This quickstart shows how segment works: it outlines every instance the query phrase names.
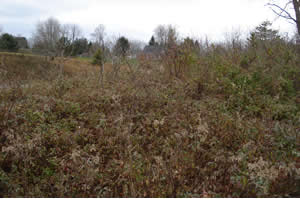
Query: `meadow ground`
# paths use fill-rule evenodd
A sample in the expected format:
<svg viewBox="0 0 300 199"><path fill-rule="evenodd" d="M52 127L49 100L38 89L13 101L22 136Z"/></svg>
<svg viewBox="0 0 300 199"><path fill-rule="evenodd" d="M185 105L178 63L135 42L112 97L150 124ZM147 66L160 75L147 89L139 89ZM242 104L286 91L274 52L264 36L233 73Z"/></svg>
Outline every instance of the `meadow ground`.
<svg viewBox="0 0 300 199"><path fill-rule="evenodd" d="M258 60L255 66L246 69L235 63L235 58L213 53L194 62L192 74L179 78L171 77L161 63L149 60L139 59L134 66L122 65L119 72L110 64L106 64L103 84L99 84L99 67L90 64L87 59L68 59L58 58L51 60L45 57L1 53L0 58L0 85L5 85L0 88L0 197L278 197L299 196L300 178L300 142L299 138L300 124L300 102L295 77L298 73L295 60Z"/></svg>

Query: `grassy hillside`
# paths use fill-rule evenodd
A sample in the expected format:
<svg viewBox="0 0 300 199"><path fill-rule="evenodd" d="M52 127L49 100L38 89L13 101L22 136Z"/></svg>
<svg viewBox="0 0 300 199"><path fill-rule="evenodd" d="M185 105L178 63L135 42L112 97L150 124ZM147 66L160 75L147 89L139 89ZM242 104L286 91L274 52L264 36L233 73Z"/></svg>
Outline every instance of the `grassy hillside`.
<svg viewBox="0 0 300 199"><path fill-rule="evenodd" d="M273 49L273 54L263 52L253 61L249 61L251 54L227 50L223 51L213 45L205 54L195 57L189 55L179 60L166 56L160 61L155 61L142 56L132 65L123 64L118 68L109 64L105 65L104 84L99 86L98 67L90 65L88 61L75 59L59 59L51 60L41 57L1 54L0 59L4 59L1 69L1 85L10 85L0 87L0 196L5 197L207 197L274 197L299 196L300 178L300 141L299 137L300 123L299 66L296 53L288 48Z"/></svg>

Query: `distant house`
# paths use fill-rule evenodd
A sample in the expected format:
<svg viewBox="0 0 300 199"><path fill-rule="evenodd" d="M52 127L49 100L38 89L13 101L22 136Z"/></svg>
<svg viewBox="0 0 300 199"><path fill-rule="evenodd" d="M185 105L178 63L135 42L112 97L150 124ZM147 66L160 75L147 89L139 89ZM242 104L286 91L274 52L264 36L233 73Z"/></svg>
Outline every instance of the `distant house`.
<svg viewBox="0 0 300 199"><path fill-rule="evenodd" d="M134 59L138 56L135 54L131 55L126 56L130 59Z"/></svg>
<svg viewBox="0 0 300 199"><path fill-rule="evenodd" d="M161 46L157 45L148 45L144 48L143 52L145 55L153 57L160 57L160 56L163 52L163 48Z"/></svg>
<svg viewBox="0 0 300 199"><path fill-rule="evenodd" d="M25 49L29 48L27 40L25 37L15 37L16 40L18 44L18 47L21 49Z"/></svg>

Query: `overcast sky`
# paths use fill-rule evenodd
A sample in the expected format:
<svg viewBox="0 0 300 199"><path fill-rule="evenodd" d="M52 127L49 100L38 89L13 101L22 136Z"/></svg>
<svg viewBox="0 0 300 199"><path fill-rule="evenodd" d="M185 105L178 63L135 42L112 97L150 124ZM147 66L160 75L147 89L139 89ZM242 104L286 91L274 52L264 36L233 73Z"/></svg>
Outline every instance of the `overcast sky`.
<svg viewBox="0 0 300 199"><path fill-rule="evenodd" d="M239 29L243 31L248 31L263 21L266 20L274 21L275 16L269 8L265 6L267 0L46 0L0 0L0 24L4 31L15 35L20 34L27 37L31 36L38 21L42 21L50 17L55 17L62 23L74 23L79 25L83 30L87 38L98 24L104 24L109 35L124 35L132 39L148 41L153 33L153 30L160 24L175 24L182 36L202 37L207 35L211 40L218 40L224 38L224 33ZM282 19L274 22L274 28L280 28L280 32L293 32L293 25Z"/></svg>

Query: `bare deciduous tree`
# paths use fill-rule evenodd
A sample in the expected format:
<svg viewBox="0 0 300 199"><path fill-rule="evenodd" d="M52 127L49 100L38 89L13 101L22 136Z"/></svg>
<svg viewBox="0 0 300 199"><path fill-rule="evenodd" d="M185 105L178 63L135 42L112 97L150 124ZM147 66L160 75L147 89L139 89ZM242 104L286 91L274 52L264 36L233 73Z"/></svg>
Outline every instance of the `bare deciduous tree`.
<svg viewBox="0 0 300 199"><path fill-rule="evenodd" d="M65 54L65 52L70 45L71 43L69 38L70 36L70 29L68 24L65 24L61 26L61 34L60 38L61 37L58 43L57 49L59 52L60 56L62 56L62 58Z"/></svg>
<svg viewBox="0 0 300 199"><path fill-rule="evenodd" d="M143 50L143 48L147 45L143 42L138 40L131 40L129 41L130 47L129 52L130 56L135 56L142 52Z"/></svg>
<svg viewBox="0 0 300 199"><path fill-rule="evenodd" d="M225 46L230 49L235 50L241 50L243 45L242 32L241 28L239 27L234 29L233 29L229 32L227 32L224 34L225 38Z"/></svg>
<svg viewBox="0 0 300 199"><path fill-rule="evenodd" d="M284 18L296 24L297 28L298 35L300 36L300 0L287 0L279 2L278 0L271 0L267 5L271 8L274 13L280 17ZM293 13L294 11L294 15Z"/></svg>
<svg viewBox="0 0 300 199"><path fill-rule="evenodd" d="M177 28L171 25L163 26L165 25L159 25L154 31L156 39L160 46L165 47L176 43L178 39L178 33Z"/></svg>
<svg viewBox="0 0 300 199"><path fill-rule="evenodd" d="M61 30L64 35L70 42L72 44L82 36L82 31L79 25L75 24L67 24L63 25L63 26L62 30ZM72 45L71 54L73 54L74 50L74 45Z"/></svg>
<svg viewBox="0 0 300 199"><path fill-rule="evenodd" d="M75 40L80 38L81 36L82 38L82 31L79 25L73 24L70 25L71 29L71 41L74 42Z"/></svg>
<svg viewBox="0 0 300 199"><path fill-rule="evenodd" d="M82 31L79 25L75 24L64 24L62 27L61 32L62 30L62 35L63 35L69 39L72 44L76 39L79 39L82 35Z"/></svg>
<svg viewBox="0 0 300 199"><path fill-rule="evenodd" d="M61 37L61 25L58 20L57 20L53 18L49 18L49 19L43 22L39 22L36 27L36 29L33 35L33 42L34 47L41 49L44 49L47 53L48 54L55 54L56 52L56 46L58 42Z"/></svg>
<svg viewBox="0 0 300 199"><path fill-rule="evenodd" d="M96 46L99 48L104 48L105 43L105 39L104 41L106 35L105 30L105 26L101 24L99 25L95 28L94 33L91 34L92 37Z"/></svg>
<svg viewBox="0 0 300 199"><path fill-rule="evenodd" d="M168 36L166 27L162 25L160 25L154 30L156 41L160 44L158 45L162 45L162 46L166 44L168 39L167 38Z"/></svg>
<svg viewBox="0 0 300 199"><path fill-rule="evenodd" d="M0 26L0 36L2 33L3 29L1 25Z"/></svg>
<svg viewBox="0 0 300 199"><path fill-rule="evenodd" d="M70 32L69 24L63 24L61 27L61 37L69 38Z"/></svg>
<svg viewBox="0 0 300 199"><path fill-rule="evenodd" d="M103 82L104 76L103 78L104 72L104 64L106 59L105 52L106 48L105 50L105 29L104 25L100 24L95 28L94 33L91 34L92 37L94 41L94 45L98 50L96 51L95 58L98 58L98 60L102 60L97 64L100 66L100 70L99 79L102 86L103 86Z"/></svg>

